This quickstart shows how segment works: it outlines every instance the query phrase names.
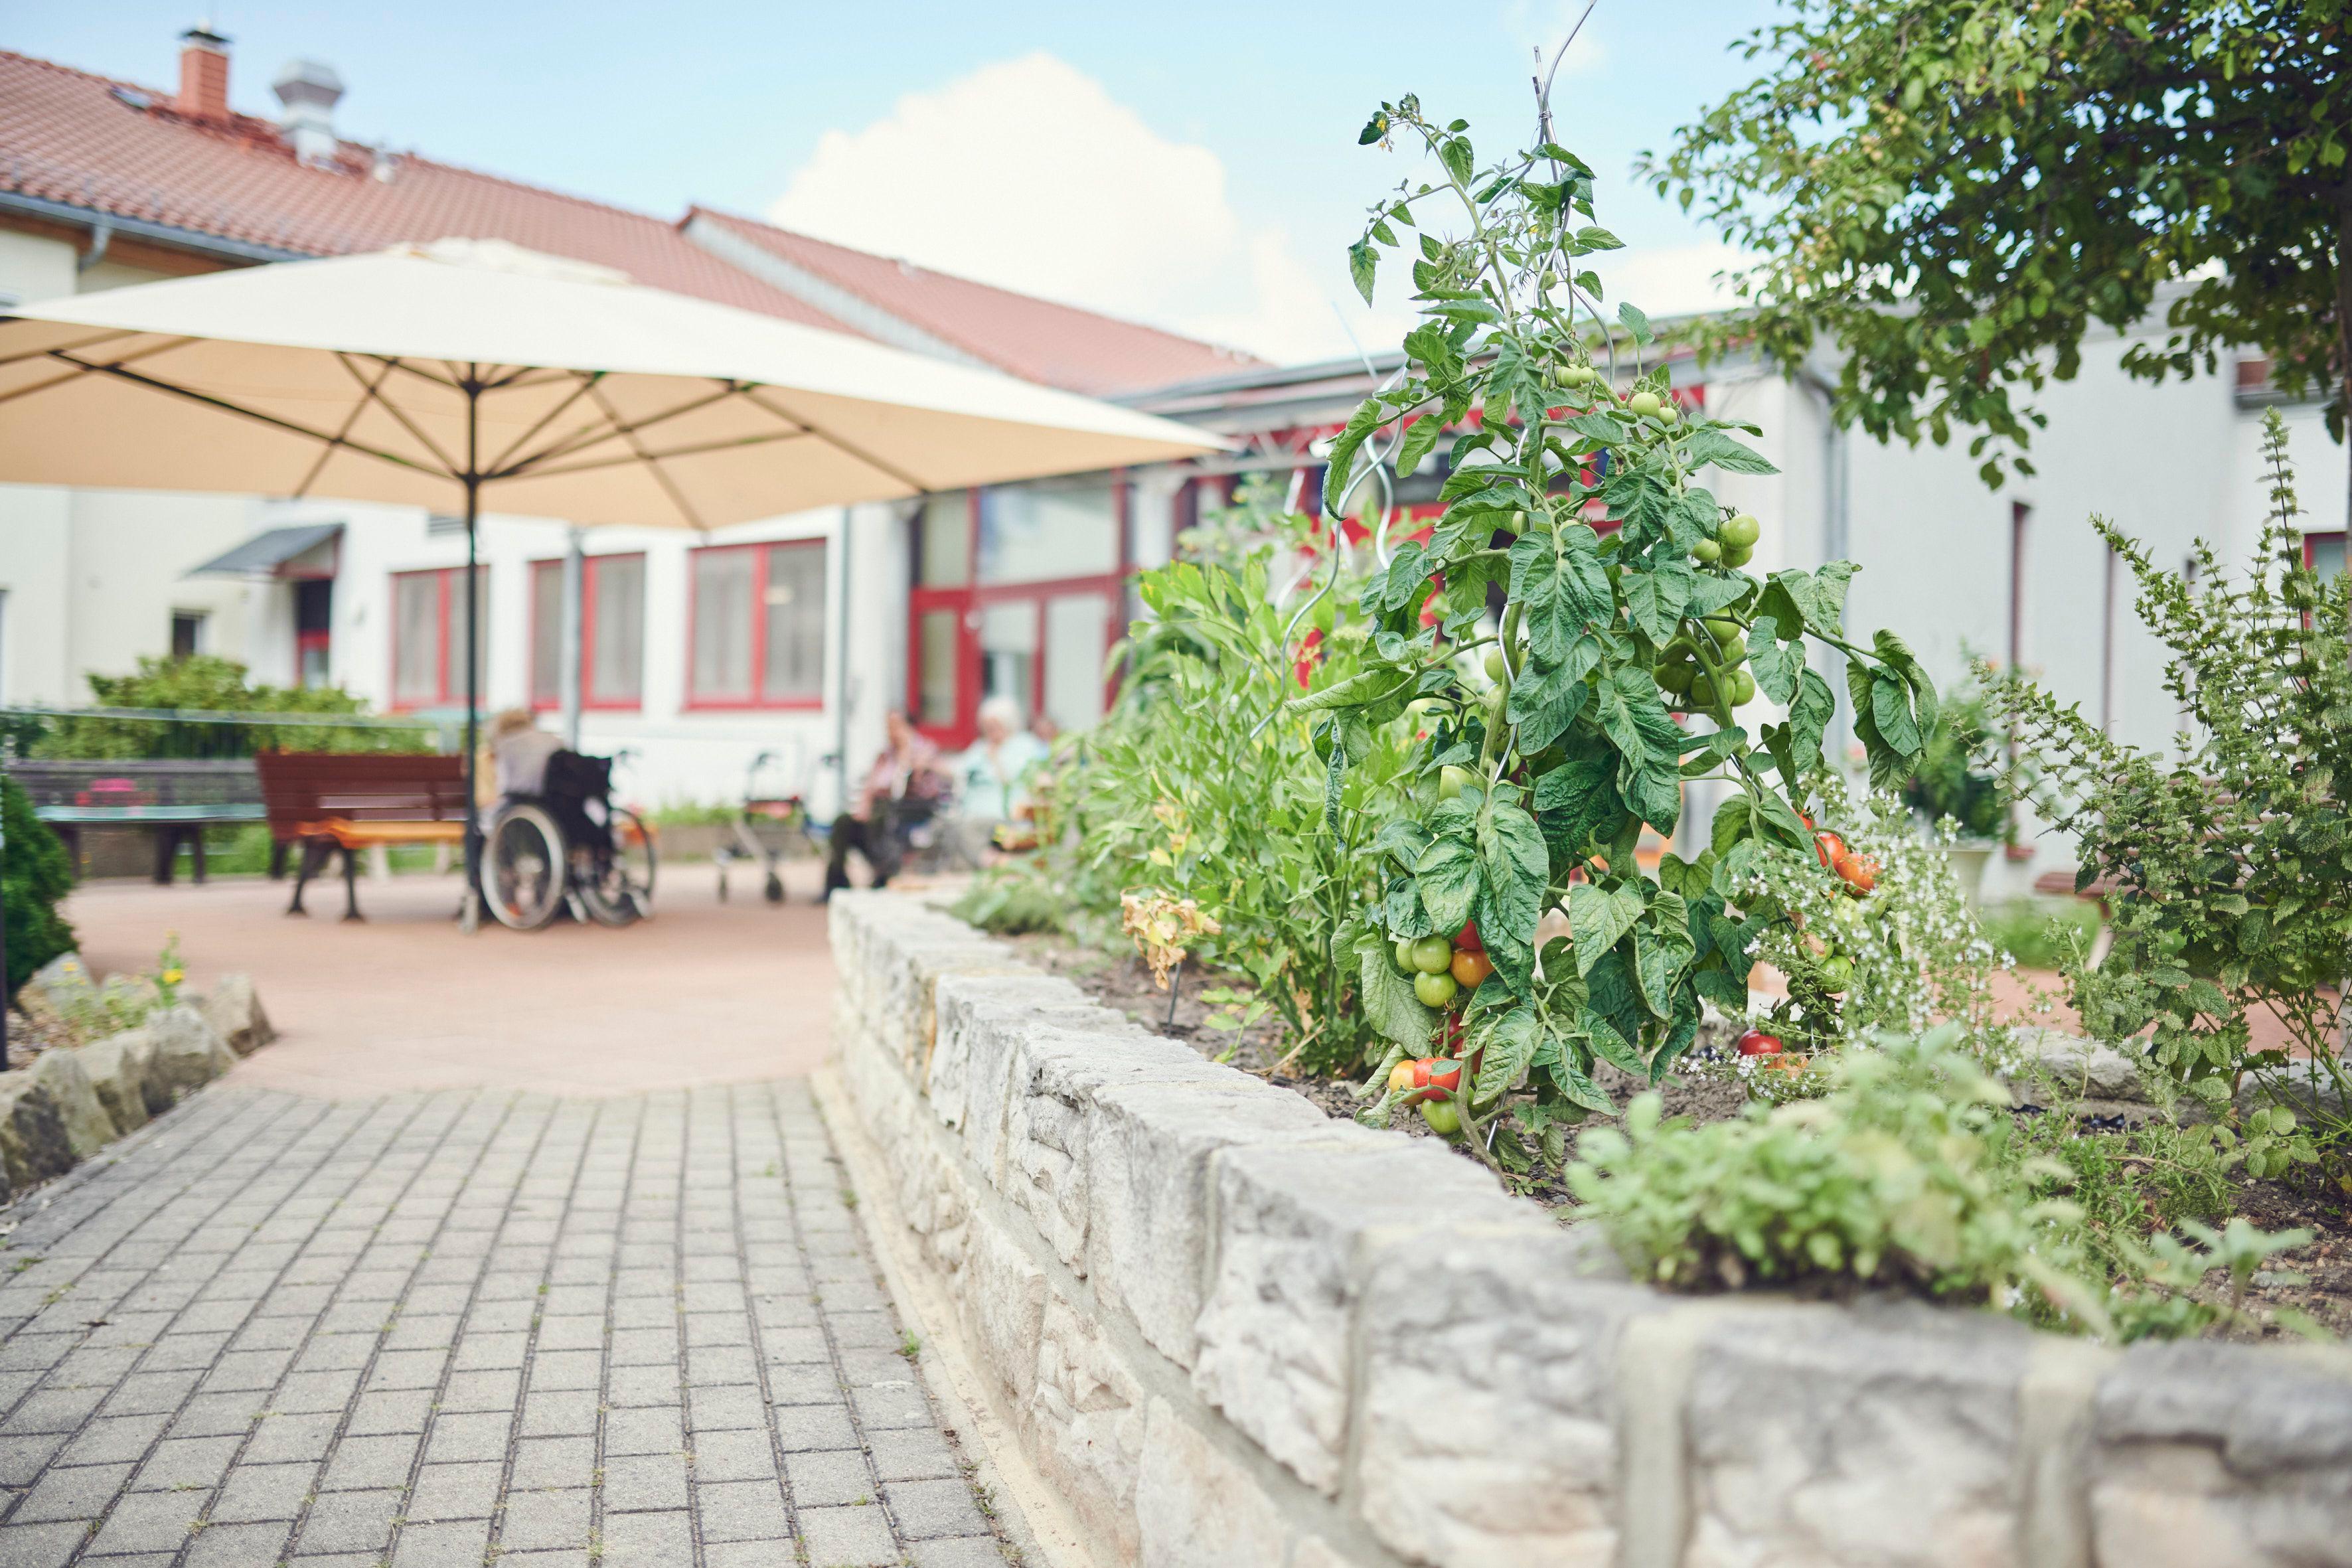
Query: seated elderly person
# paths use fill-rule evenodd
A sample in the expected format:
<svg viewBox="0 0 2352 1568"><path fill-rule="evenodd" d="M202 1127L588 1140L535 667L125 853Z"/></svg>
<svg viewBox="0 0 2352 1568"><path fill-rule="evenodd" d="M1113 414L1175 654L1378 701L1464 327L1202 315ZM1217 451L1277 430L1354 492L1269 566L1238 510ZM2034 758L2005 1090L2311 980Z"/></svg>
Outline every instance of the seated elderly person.
<svg viewBox="0 0 2352 1568"><path fill-rule="evenodd" d="M1048 754L1046 744L1022 726L1020 709L1011 698L1000 694L983 700L977 712L979 737L947 764L959 787L963 854L975 864L999 826L1016 818L1027 803L1029 777Z"/></svg>
<svg viewBox="0 0 2352 1568"><path fill-rule="evenodd" d="M949 784L934 744L916 730L904 710L893 708L886 716L886 742L858 790L851 809L835 819L831 831L823 903L836 890L849 887L847 858L854 850L867 861L874 888L885 887L900 868L903 853L900 837L910 825L929 819L938 809Z"/></svg>

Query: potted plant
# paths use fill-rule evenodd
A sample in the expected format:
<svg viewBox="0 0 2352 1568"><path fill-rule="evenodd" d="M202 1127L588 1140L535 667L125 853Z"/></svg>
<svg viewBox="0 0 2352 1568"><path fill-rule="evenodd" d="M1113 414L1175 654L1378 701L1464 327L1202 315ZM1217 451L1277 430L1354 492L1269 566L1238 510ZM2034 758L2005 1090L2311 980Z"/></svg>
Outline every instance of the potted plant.
<svg viewBox="0 0 2352 1568"><path fill-rule="evenodd" d="M1997 776L1977 765L1999 744L1982 693L1972 682L1947 700L1913 774L1902 788L1902 796L1933 836L1946 817L1953 819L1955 836L1948 848L1959 886L1972 905L1979 898L1984 871L1996 848L2014 843L2015 828Z"/></svg>

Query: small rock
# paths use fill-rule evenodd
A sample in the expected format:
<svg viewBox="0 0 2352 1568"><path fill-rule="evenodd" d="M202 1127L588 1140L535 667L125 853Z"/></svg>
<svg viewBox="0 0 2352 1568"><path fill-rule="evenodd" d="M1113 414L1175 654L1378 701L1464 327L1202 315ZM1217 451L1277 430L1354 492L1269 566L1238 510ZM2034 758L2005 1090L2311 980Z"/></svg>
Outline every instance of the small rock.
<svg viewBox="0 0 2352 1568"><path fill-rule="evenodd" d="M275 1039L275 1031L260 1004L251 978L244 973L223 974L202 1005L202 1013L237 1057L247 1056Z"/></svg>
<svg viewBox="0 0 2352 1568"><path fill-rule="evenodd" d="M54 1006L59 1005L67 996L93 992L97 984L78 953L68 952L58 956L38 970L25 984L23 991L36 995Z"/></svg>
<svg viewBox="0 0 2352 1568"><path fill-rule="evenodd" d="M30 1074L56 1103L75 1160L89 1158L120 1135L113 1119L98 1093L79 1053L69 1047L45 1051L35 1058Z"/></svg>
<svg viewBox="0 0 2352 1568"><path fill-rule="evenodd" d="M2135 1060L2108 1046L2042 1027L2019 1030L2019 1046L2025 1071L2038 1070L2059 1087L2093 1099L2146 1103L2152 1100Z"/></svg>
<svg viewBox="0 0 2352 1568"><path fill-rule="evenodd" d="M76 1048L76 1053L100 1100L121 1135L145 1125L151 1116L171 1106L171 1090L156 1078L154 1044L149 1030L144 1026L117 1034Z"/></svg>
<svg viewBox="0 0 2352 1568"><path fill-rule="evenodd" d="M142 1026L154 1045L154 1077L176 1096L206 1084L236 1065L236 1056L216 1028L194 1007L183 1004L159 1012Z"/></svg>
<svg viewBox="0 0 2352 1568"><path fill-rule="evenodd" d="M56 1102L28 1069L0 1073L0 1166L4 1166L11 1191L20 1193L31 1185L64 1173L72 1167L76 1157Z"/></svg>

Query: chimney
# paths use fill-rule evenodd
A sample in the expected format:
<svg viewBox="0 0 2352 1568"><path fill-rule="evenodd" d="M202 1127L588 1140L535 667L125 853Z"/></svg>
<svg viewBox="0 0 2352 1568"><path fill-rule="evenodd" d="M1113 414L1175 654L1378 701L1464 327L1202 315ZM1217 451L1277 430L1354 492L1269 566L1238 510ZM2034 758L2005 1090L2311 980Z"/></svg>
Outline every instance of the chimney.
<svg viewBox="0 0 2352 1568"><path fill-rule="evenodd" d="M198 26L182 34L181 80L176 107L183 114L200 120L225 121L232 114L228 105L229 39L211 32L207 26Z"/></svg>
<svg viewBox="0 0 2352 1568"><path fill-rule="evenodd" d="M345 88L332 67L313 60L299 59L288 62L277 78L272 87L282 106L280 123L299 162L311 166L331 166L338 161L340 142L333 125L332 112Z"/></svg>

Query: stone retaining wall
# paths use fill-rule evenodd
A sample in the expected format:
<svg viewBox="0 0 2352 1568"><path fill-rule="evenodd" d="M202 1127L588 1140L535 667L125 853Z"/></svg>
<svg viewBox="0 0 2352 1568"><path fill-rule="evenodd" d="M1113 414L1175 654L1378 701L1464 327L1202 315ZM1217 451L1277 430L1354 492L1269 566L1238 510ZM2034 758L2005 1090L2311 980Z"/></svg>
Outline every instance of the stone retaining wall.
<svg viewBox="0 0 2352 1568"><path fill-rule="evenodd" d="M1434 1143L1329 1120L1303 1100L1138 1028L960 922L900 894L845 894L832 903L842 1071L858 1115L887 1159L915 1249L959 1307L958 1331L1002 1419L1091 1533L1099 1562L1228 1568L1525 1568L1559 1563L1652 1568L1855 1568L1940 1563L2035 1568L2301 1568L2352 1562L2352 1361L2342 1352L2179 1343L2109 1352L1980 1313L1900 1304L1845 1309L1765 1299L1675 1299L1616 1279L1591 1237L1502 1193L1483 1171Z"/></svg>

